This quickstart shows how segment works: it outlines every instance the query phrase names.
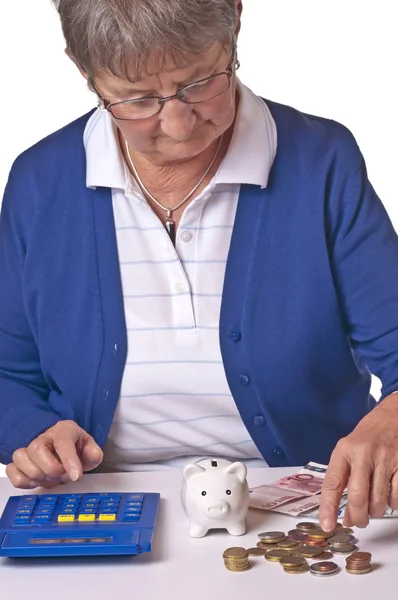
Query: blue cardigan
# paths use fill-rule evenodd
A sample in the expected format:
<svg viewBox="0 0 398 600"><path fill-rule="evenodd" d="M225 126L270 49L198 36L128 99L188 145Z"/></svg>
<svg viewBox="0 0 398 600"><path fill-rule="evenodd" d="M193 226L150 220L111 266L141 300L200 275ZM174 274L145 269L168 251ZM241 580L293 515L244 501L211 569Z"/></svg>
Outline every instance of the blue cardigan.
<svg viewBox="0 0 398 600"><path fill-rule="evenodd" d="M290 107L267 101L278 128L278 149L267 189L242 184L226 271L220 319L220 345L229 386L246 427L269 466L301 465L312 459L326 464L337 441L352 431L362 417L375 405L370 393L370 371L383 381L383 397L398 389L398 240L390 220L368 180L363 158L351 132L334 121L304 114ZM45 139L18 157L11 171L4 198L0 226L0 462L10 463L13 452L62 419L73 419L104 446L118 400L127 349L125 322L110 188L88 189L85 184L86 165L82 134L91 112Z"/></svg>

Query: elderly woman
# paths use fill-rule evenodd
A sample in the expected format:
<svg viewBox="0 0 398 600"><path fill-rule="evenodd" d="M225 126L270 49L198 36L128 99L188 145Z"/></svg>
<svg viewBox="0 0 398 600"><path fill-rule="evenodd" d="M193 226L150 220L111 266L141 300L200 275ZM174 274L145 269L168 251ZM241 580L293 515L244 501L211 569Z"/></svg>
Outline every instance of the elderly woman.
<svg viewBox="0 0 398 600"><path fill-rule="evenodd" d="M237 0L57 0L68 52L99 101L98 108L38 143L15 160L5 192L0 231L0 460L8 464L7 475L17 488L48 487L82 477L83 471L171 468L210 454L270 466L300 465L311 459L330 463L322 496L322 525L332 529L341 493L348 482L349 500L345 522L365 526L369 516L381 516L387 502L398 507L398 333L398 240L387 214L367 178L365 162L351 133L341 125L256 96L237 79L241 2ZM383 381L382 402L376 407L370 392L371 371Z"/></svg>

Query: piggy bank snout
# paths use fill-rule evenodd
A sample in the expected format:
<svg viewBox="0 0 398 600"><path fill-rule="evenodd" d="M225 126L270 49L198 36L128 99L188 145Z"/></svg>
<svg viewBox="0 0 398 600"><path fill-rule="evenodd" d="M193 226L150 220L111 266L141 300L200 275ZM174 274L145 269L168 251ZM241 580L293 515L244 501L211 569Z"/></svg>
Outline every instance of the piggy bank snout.
<svg viewBox="0 0 398 600"><path fill-rule="evenodd" d="M230 510L230 505L226 501L220 500L221 501L213 502L203 508L203 512L208 518L215 519L225 518L228 514Z"/></svg>

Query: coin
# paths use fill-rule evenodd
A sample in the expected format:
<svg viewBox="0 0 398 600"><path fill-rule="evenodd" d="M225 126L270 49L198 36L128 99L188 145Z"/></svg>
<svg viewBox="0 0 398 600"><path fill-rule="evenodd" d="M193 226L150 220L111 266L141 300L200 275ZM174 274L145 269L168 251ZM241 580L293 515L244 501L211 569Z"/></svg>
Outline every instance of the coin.
<svg viewBox="0 0 398 600"><path fill-rule="evenodd" d="M333 536L336 533L333 531L329 532L325 532L325 531L318 527L315 528L310 530L309 530L307 534L308 537L319 539L325 539Z"/></svg>
<svg viewBox="0 0 398 600"><path fill-rule="evenodd" d="M229 558L233 559L246 558L247 556L247 551L245 548L239 547L231 547L224 551L223 556L225 558L229 559Z"/></svg>
<svg viewBox="0 0 398 600"><path fill-rule="evenodd" d="M303 544L298 546L298 547L294 549L296 555L301 556L308 558L310 558L319 555L323 552L323 548L305 546Z"/></svg>
<svg viewBox="0 0 398 600"><path fill-rule="evenodd" d="M284 572L290 574L301 574L309 572L310 568L309 568L308 564L304 564L306 565L303 565L295 567L284 567Z"/></svg>
<svg viewBox="0 0 398 600"><path fill-rule="evenodd" d="M275 544L265 543L261 541L259 542L257 542L256 546L260 548L263 548L267 550L278 547L278 544L274 543Z"/></svg>
<svg viewBox="0 0 398 600"><path fill-rule="evenodd" d="M268 551L265 555L265 559L272 562L279 562L283 557L290 556L290 554L288 550L282 549L275 549Z"/></svg>
<svg viewBox="0 0 398 600"><path fill-rule="evenodd" d="M306 532L301 532L295 529L294 530L290 530L288 533L288 537L297 541L303 541L307 539L307 536Z"/></svg>
<svg viewBox="0 0 398 600"><path fill-rule="evenodd" d="M304 557L294 556L287 556L282 558L281 557L280 564L284 567L292 567L306 565L307 563Z"/></svg>
<svg viewBox="0 0 398 600"><path fill-rule="evenodd" d="M372 567L370 565L367 569L361 570L355 570L349 569L346 565L346 572L348 572L350 574L360 575L369 573L372 571Z"/></svg>
<svg viewBox="0 0 398 600"><path fill-rule="evenodd" d="M249 556L264 556L267 551L265 548L255 547L247 549L247 552Z"/></svg>
<svg viewBox="0 0 398 600"><path fill-rule="evenodd" d="M323 561L315 563L309 568L314 572L334 572L337 568L338 570L338 566L336 563L328 561Z"/></svg>
<svg viewBox="0 0 398 600"><path fill-rule="evenodd" d="M326 551L321 554L314 557L313 558L314 560L327 561L333 558L333 554L330 552Z"/></svg>
<svg viewBox="0 0 398 600"><path fill-rule="evenodd" d="M342 544L352 543L356 541L356 539L354 535L348 534L338 534L328 539L329 544L333 545L341 543Z"/></svg>
<svg viewBox="0 0 398 600"><path fill-rule="evenodd" d="M290 540L286 538L283 541L278 543L277 545L279 548L286 549L292 549L299 545L299 542L295 540Z"/></svg>
<svg viewBox="0 0 398 600"><path fill-rule="evenodd" d="M285 533L280 531L270 531L268 532L263 532L258 534L258 537L263 541L268 541L268 540L273 542L275 540L284 539L285 537Z"/></svg>
<svg viewBox="0 0 398 600"><path fill-rule="evenodd" d="M323 547L325 548L329 546L328 542L326 540L322 539L317 540L309 538L306 541L305 539L305 543L307 546L318 547Z"/></svg>
<svg viewBox="0 0 398 600"><path fill-rule="evenodd" d="M372 557L371 553L362 551L354 552L351 556L347 557L346 561L351 561L349 560L356 561L370 561Z"/></svg>
<svg viewBox="0 0 398 600"><path fill-rule="evenodd" d="M340 529L339 529L338 533L345 534L353 534L354 532L355 531L351 528L344 527Z"/></svg>
<svg viewBox="0 0 398 600"><path fill-rule="evenodd" d="M344 544L336 546L332 545L330 547L330 551L334 554L348 554L354 552L357 548L358 547L352 544L350 544L342 545Z"/></svg>
<svg viewBox="0 0 398 600"><path fill-rule="evenodd" d="M310 522L301 522L296 525L296 529L299 531L303 531L306 532L312 529L317 527L318 526L314 523Z"/></svg>

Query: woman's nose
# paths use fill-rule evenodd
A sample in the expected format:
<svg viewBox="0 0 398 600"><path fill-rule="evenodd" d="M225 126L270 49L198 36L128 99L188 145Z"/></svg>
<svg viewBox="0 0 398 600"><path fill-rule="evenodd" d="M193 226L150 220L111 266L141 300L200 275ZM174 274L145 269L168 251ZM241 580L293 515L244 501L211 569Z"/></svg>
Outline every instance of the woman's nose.
<svg viewBox="0 0 398 600"><path fill-rule="evenodd" d="M160 114L161 123L161 127L164 134L177 141L183 141L189 138L195 126L196 118L194 114L192 105L189 105L175 98L166 102L165 103Z"/></svg>

